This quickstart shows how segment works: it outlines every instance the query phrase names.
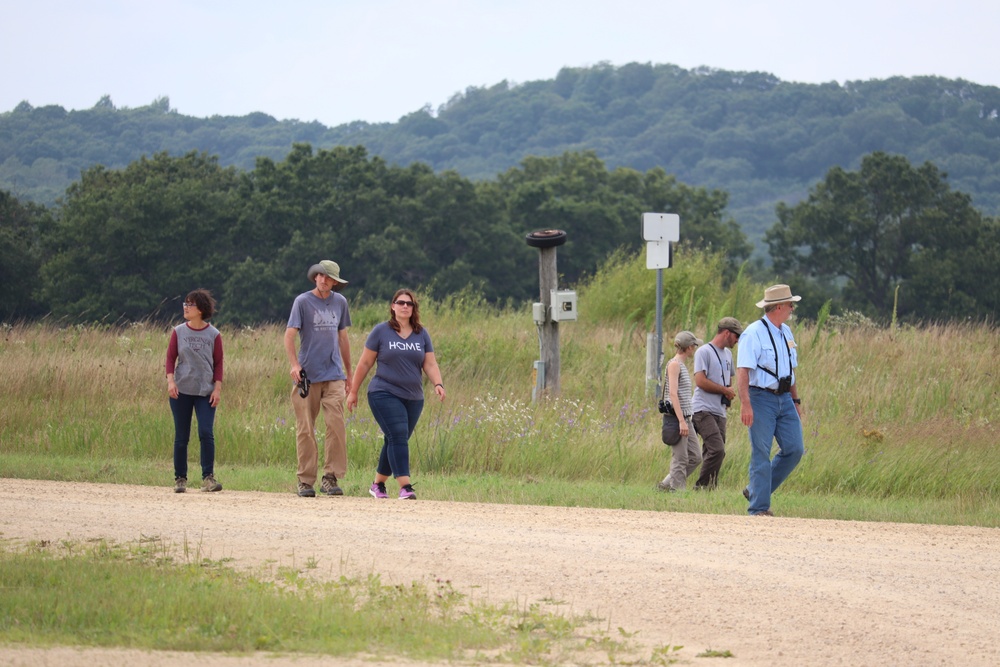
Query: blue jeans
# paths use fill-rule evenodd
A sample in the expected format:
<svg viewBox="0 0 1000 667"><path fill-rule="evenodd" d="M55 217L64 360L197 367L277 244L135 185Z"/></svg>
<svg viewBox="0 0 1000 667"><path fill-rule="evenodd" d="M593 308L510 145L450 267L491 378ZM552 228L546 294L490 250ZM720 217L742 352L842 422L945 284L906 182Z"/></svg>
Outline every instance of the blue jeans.
<svg viewBox="0 0 1000 667"><path fill-rule="evenodd" d="M423 408L424 401L403 399L384 391L369 392L367 398L371 410L384 435L384 443L381 451L377 468L377 474L394 477L409 477L409 462L408 441L414 430Z"/></svg>
<svg viewBox="0 0 1000 667"><path fill-rule="evenodd" d="M200 445L200 460L203 477L214 474L215 445L214 436L214 420L216 409L210 405L209 396L197 396L180 393L177 398L169 398L175 429L174 454L175 477L186 478L188 469L187 455L193 414L197 416Z"/></svg>
<svg viewBox="0 0 1000 667"><path fill-rule="evenodd" d="M753 422L749 429L751 448L748 491L750 495L749 514L758 514L770 509L771 495L785 480L798 464L804 452L802 425L790 393L779 395L757 388L750 387L750 400L753 411ZM777 440L779 453L771 460L772 440Z"/></svg>

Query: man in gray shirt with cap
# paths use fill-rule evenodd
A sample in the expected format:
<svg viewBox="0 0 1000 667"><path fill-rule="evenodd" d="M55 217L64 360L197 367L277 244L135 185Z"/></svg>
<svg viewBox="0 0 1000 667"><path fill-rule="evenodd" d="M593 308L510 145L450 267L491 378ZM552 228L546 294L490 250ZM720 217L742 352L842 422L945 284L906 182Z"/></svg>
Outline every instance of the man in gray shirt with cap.
<svg viewBox="0 0 1000 667"><path fill-rule="evenodd" d="M717 485L718 478L725 455L727 411L736 393L732 385L734 370L731 348L736 344L743 331L741 323L733 317L725 317L719 321L716 335L705 345L700 347L694 355L695 387L693 395L693 422L703 441L703 459L700 475L695 485L695 489L714 489Z"/></svg>

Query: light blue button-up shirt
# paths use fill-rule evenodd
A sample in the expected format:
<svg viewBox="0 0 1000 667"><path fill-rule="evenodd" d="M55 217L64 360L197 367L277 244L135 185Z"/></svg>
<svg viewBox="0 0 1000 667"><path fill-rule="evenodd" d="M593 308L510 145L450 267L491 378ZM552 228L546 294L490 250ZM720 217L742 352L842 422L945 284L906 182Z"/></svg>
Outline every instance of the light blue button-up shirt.
<svg viewBox="0 0 1000 667"><path fill-rule="evenodd" d="M778 378L792 375L792 385L795 381L793 369L797 366L797 347L790 329L785 323L780 328L776 327L766 317L757 320L746 327L739 340L737 359L737 367L749 369L749 385L776 390L778 383ZM757 366L774 371L779 377L775 377ZM787 354L781 349L784 340L787 344ZM774 345L780 349L775 351L770 338L774 338ZM767 336L770 328L771 337Z"/></svg>

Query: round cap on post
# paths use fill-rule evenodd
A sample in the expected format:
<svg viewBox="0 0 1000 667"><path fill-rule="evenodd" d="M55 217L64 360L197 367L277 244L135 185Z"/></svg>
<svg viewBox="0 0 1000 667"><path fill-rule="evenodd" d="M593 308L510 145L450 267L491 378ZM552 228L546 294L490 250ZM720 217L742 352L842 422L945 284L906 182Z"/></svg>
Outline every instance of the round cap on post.
<svg viewBox="0 0 1000 667"><path fill-rule="evenodd" d="M540 230L529 233L525 236L526 243L531 247L540 248L549 248L559 246L565 243L567 235L563 230L548 229L550 230Z"/></svg>

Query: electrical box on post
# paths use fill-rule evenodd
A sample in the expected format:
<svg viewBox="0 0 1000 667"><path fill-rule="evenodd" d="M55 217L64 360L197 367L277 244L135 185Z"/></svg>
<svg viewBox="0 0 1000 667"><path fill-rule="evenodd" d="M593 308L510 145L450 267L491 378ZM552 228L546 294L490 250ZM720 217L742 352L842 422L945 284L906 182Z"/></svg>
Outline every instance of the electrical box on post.
<svg viewBox="0 0 1000 667"><path fill-rule="evenodd" d="M577 294L573 291L565 291L551 290L551 319L553 322L568 321L577 321Z"/></svg>
<svg viewBox="0 0 1000 667"><path fill-rule="evenodd" d="M547 320L545 313L544 304L537 302L532 304L532 312L533 322L537 325L543 325Z"/></svg>

